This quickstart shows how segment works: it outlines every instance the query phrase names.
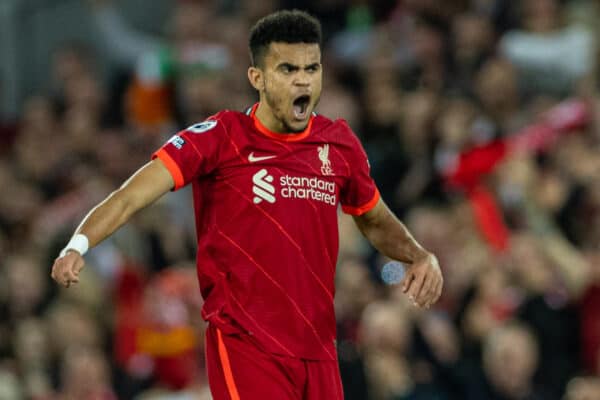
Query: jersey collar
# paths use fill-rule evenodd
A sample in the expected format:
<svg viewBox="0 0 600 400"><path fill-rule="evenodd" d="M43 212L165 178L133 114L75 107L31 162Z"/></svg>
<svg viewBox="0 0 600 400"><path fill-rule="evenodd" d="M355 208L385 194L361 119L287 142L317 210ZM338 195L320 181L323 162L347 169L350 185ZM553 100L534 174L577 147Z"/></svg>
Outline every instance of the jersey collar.
<svg viewBox="0 0 600 400"><path fill-rule="evenodd" d="M314 117L314 113L311 114L309 121L304 131L296 133L284 133L274 132L270 130L260 122L260 121L255 115L256 110L258 107L259 103L255 103L249 111L249 115L252 119L255 127L260 133L270 138L278 140L287 141L296 141L301 140L305 138L310 134L313 121Z"/></svg>

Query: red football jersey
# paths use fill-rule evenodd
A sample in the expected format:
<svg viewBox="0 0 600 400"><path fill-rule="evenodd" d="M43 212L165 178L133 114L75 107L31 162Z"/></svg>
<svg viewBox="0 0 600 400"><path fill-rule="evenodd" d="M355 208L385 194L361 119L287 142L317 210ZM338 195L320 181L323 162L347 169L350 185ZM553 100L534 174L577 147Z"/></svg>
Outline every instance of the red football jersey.
<svg viewBox="0 0 600 400"><path fill-rule="evenodd" d="M176 190L189 183L193 184L194 202L198 243L197 268L201 291L205 301L202 312L204 318L226 333L249 332L267 352L305 359L335 359L334 279L338 249L337 207L340 203L345 212L359 215L373 208L379 199L379 193L370 175L367 157L357 137L343 120L332 121L322 116L313 114L305 131L299 133L285 134L271 132L254 117L255 105L246 112L223 111L178 133L153 155L163 162L173 176Z"/></svg>

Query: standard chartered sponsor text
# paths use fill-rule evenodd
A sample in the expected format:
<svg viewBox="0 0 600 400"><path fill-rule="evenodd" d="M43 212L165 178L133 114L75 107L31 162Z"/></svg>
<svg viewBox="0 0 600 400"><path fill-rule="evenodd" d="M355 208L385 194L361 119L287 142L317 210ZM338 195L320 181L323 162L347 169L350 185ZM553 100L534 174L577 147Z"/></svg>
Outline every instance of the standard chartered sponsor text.
<svg viewBox="0 0 600 400"><path fill-rule="evenodd" d="M326 203L334 206L337 205L335 189L335 183L330 181L323 180L316 177L309 178L307 177L297 177L286 175L280 177L281 192L281 196L286 198L309 199Z"/></svg>

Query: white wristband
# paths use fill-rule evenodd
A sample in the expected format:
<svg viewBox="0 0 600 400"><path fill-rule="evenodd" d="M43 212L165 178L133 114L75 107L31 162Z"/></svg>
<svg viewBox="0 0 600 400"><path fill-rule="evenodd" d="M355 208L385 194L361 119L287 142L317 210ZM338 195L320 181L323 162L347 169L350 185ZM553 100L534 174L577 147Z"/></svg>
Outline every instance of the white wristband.
<svg viewBox="0 0 600 400"><path fill-rule="evenodd" d="M87 237L83 234L78 234L74 235L60 253L59 257L65 256L69 250L74 250L78 252L82 257L86 253L89 247L89 241Z"/></svg>

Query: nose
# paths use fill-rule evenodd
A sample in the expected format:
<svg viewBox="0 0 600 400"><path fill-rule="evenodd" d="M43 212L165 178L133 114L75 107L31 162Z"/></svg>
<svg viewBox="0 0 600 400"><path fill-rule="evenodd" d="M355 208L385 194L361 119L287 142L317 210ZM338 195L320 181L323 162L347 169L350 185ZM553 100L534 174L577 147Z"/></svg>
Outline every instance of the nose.
<svg viewBox="0 0 600 400"><path fill-rule="evenodd" d="M307 72L303 70L300 70L295 74L293 83L297 86L309 86L310 84L310 76Z"/></svg>

